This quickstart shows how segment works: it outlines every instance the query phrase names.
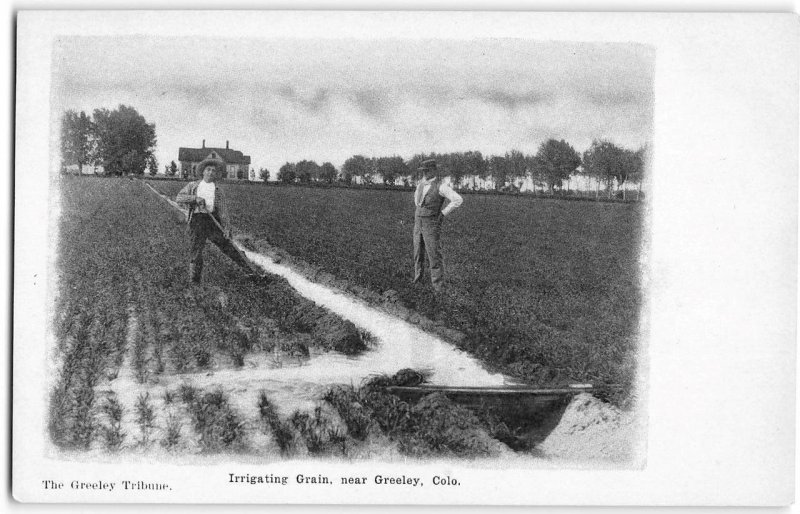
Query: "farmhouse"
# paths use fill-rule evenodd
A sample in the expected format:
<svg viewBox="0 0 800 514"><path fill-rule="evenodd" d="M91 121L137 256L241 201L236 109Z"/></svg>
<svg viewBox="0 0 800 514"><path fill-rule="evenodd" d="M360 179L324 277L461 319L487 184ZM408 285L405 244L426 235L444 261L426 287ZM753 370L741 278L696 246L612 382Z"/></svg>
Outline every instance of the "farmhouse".
<svg viewBox="0 0 800 514"><path fill-rule="evenodd" d="M201 171L196 169L198 164L202 161L209 158L221 160L225 163L225 178L230 179L238 179L249 180L249 168L251 161L250 156L244 154L240 151L234 150L229 148L229 141L226 141L226 148L206 147L204 138L201 148L190 148L180 147L178 159L180 163L181 176L188 178L201 178Z"/></svg>

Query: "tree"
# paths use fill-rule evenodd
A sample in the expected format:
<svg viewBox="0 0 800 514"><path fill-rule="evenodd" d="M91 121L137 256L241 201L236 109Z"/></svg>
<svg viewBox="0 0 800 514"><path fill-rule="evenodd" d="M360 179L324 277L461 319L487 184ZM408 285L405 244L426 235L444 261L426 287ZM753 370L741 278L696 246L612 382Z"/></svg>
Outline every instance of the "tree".
<svg viewBox="0 0 800 514"><path fill-rule="evenodd" d="M508 179L513 182L517 180L526 178L528 174L528 163L530 159L524 155L521 151L512 149L510 153L506 153L505 157L507 165L507 170Z"/></svg>
<svg viewBox="0 0 800 514"><path fill-rule="evenodd" d="M456 187L460 187L465 180L471 177L485 179L487 175L488 169L487 163L480 151L469 151L460 153L451 161L453 168L451 172L453 183Z"/></svg>
<svg viewBox="0 0 800 514"><path fill-rule="evenodd" d="M375 163L377 174L379 174L382 178L383 183L387 185L394 185L397 179L408 175L409 171L407 166L401 157L397 156L391 157L383 157L376 159Z"/></svg>
<svg viewBox="0 0 800 514"><path fill-rule="evenodd" d="M372 185L374 182L374 178L377 171L377 160L375 157L367 159L367 171L362 176L362 184L367 185Z"/></svg>
<svg viewBox="0 0 800 514"><path fill-rule="evenodd" d="M634 163L633 161L633 171L629 179L640 184L644 177L646 165L649 155L649 147L646 143L633 154Z"/></svg>
<svg viewBox="0 0 800 514"><path fill-rule="evenodd" d="M486 178L488 170L488 163L484 158L480 151L471 151L466 153L464 157L465 175L470 176L474 176L482 179Z"/></svg>
<svg viewBox="0 0 800 514"><path fill-rule="evenodd" d="M110 111L106 109L95 109L94 114L94 132L97 144L97 154L107 174L116 175L122 175L130 173L139 174L143 173L147 160L152 154L156 144L155 125L149 123L132 107L121 105L116 109Z"/></svg>
<svg viewBox="0 0 800 514"><path fill-rule="evenodd" d="M445 162L444 155L433 153L426 154L422 153L420 154L416 154L409 159L406 164L408 171L414 178L420 178L422 174L418 170L424 160L435 159L437 162L437 166L440 171L444 171L446 174L447 163Z"/></svg>
<svg viewBox="0 0 800 514"><path fill-rule="evenodd" d="M278 176L278 180L284 183L290 183L294 182L296 177L295 170L295 164L287 162L279 168Z"/></svg>
<svg viewBox="0 0 800 514"><path fill-rule="evenodd" d="M488 167L494 183L495 190L501 190L505 188L509 175L509 167L506 158L502 156L492 156L489 160Z"/></svg>
<svg viewBox="0 0 800 514"><path fill-rule="evenodd" d="M584 152L583 161L584 172L595 177L606 184L609 197L611 196L613 186L615 182L620 186L632 175L636 173L637 165L637 160L635 152L619 147L608 141L602 140L595 140L589 149Z"/></svg>
<svg viewBox="0 0 800 514"><path fill-rule="evenodd" d="M264 183L268 182L270 177L270 171L266 168L260 168L259 172L259 176Z"/></svg>
<svg viewBox="0 0 800 514"><path fill-rule="evenodd" d="M531 161L532 174L546 184L551 194L556 186L561 187L562 181L569 178L577 169L581 163L581 159L578 153L573 147L563 140L548 139L540 145L536 154Z"/></svg>
<svg viewBox="0 0 800 514"><path fill-rule="evenodd" d="M368 160L362 155L355 155L355 156L348 158L344 163L342 167L342 172L343 180L348 184L352 183L353 179L357 177L366 177L370 172L370 165Z"/></svg>
<svg viewBox="0 0 800 514"><path fill-rule="evenodd" d="M336 180L338 173L335 167L332 163L328 162L324 162L320 168L319 174L320 180L324 181L331 184Z"/></svg>
<svg viewBox="0 0 800 514"><path fill-rule="evenodd" d="M152 154L148 157L147 162L147 169L149 173L151 176L155 176L157 174L158 170L158 165L156 157Z"/></svg>
<svg viewBox="0 0 800 514"><path fill-rule="evenodd" d="M144 174L145 169L147 165L147 156L141 154L135 150L130 150L122 156L118 163L119 171L118 175L126 175L131 174L140 175Z"/></svg>
<svg viewBox="0 0 800 514"><path fill-rule="evenodd" d="M79 175L84 165L94 163L95 157L95 146L94 127L91 119L83 110L79 113L73 110L66 110L62 116L60 140L62 170L71 165L77 165Z"/></svg>
<svg viewBox="0 0 800 514"><path fill-rule="evenodd" d="M318 179L320 167L316 162L307 160L302 160L295 165L295 174L301 183L309 183Z"/></svg>
<svg viewBox="0 0 800 514"><path fill-rule="evenodd" d="M167 173L170 176L174 176L177 174L178 168L174 160L170 163Z"/></svg>
<svg viewBox="0 0 800 514"><path fill-rule="evenodd" d="M628 178L630 180L637 185L637 201L641 195L641 189L644 178L649 149L648 145L646 144L633 153L633 171ZM623 199L625 199L625 192L623 189Z"/></svg>

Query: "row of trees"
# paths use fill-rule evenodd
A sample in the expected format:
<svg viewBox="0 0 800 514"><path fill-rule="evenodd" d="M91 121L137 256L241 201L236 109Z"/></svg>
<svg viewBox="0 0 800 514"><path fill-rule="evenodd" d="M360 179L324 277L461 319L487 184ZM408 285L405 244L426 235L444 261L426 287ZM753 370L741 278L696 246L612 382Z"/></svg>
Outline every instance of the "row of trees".
<svg viewBox="0 0 800 514"><path fill-rule="evenodd" d="M418 154L406 161L401 156L373 157L354 155L345 161L340 171L329 161L321 164L308 160L293 163L287 162L278 170L277 179L283 183L342 182L348 185L355 181L366 184L379 180L388 185L410 185L421 162L426 159L436 159L445 175L449 175L455 187L460 188L470 181L475 189L477 179L490 182L490 187L499 191L515 189L520 180L531 179L534 185L553 192L578 171L603 183L610 192L613 185L620 187L628 181L641 182L647 151L646 146L634 151L620 147L609 141L597 140L581 155L565 140L549 139L541 144L535 155L527 155L515 149L503 155L484 156L478 151ZM85 165L102 166L106 175L142 174L147 170L152 176L157 174L158 166L153 153L156 145L155 126L149 123L132 107L121 105L115 110L95 109L92 115L72 110L65 111L62 118L61 133L62 170L72 165L82 170ZM165 169L166 176L176 176L178 168L173 160ZM262 167L258 173L262 180L270 180L270 171Z"/></svg>
<svg viewBox="0 0 800 514"><path fill-rule="evenodd" d="M646 146L634 151L620 147L609 141L597 140L581 155L570 144L563 140L549 139L540 145L535 155L527 155L515 149L501 156L496 155L484 156L480 151L457 152L442 154L432 153L415 155L407 161L398 156L378 157L352 156L345 161L339 173L329 161L319 165L313 161L304 160L297 163L286 162L278 171L277 180L286 183L334 182L339 181L350 185L355 180L369 185L379 178L386 185L410 185L422 160L436 159L443 173L450 176L455 187L460 188L472 179L491 180L492 187L497 190L515 189L517 181L530 178L534 184L552 191L562 188L562 183L578 172L596 178L610 190L615 185L620 187L628 181L640 182L643 175L647 150ZM270 172L262 167L258 175L265 181L270 179Z"/></svg>
<svg viewBox="0 0 800 514"><path fill-rule="evenodd" d="M287 183L297 182L302 183L320 182L331 183L337 180L338 172L334 165L329 162L324 162L321 166L314 161L304 160L297 163L285 163L278 171L277 179L282 182ZM262 168L260 174L262 179L268 180L270 175L268 170Z"/></svg>
<svg viewBox="0 0 800 514"><path fill-rule="evenodd" d="M152 175L158 171L158 165L153 152L156 145L155 125L150 123L132 107L121 105L115 110L95 109L91 116L82 111L68 110L62 114L60 139L62 172L70 166L77 166L79 173L86 166L102 166L105 174L114 175L143 174L147 168Z"/></svg>

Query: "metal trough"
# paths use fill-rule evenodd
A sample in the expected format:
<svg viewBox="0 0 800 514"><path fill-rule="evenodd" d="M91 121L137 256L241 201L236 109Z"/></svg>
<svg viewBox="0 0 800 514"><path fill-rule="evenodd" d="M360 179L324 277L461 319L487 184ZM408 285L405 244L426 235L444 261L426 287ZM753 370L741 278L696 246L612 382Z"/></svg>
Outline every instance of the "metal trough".
<svg viewBox="0 0 800 514"><path fill-rule="evenodd" d="M547 437L558 424L567 406L575 395L586 392L591 393L596 391L595 386L584 384L579 384L560 388L542 389L525 386L483 387L458 387L429 385L407 386L384 386L386 391L399 397L406 402L414 403L429 394L441 393L453 402L464 406L480 415L489 414L506 425L513 436L506 443L515 448L532 448Z"/></svg>

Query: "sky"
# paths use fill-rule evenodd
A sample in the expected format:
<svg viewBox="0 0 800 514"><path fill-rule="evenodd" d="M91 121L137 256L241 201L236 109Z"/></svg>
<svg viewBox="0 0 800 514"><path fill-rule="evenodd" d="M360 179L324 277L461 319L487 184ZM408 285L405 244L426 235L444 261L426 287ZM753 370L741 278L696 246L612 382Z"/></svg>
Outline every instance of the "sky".
<svg viewBox="0 0 800 514"><path fill-rule="evenodd" d="M654 52L647 45L546 42L516 39L440 40L252 39L238 38L66 37L58 40L53 53L52 108L56 118L66 109L90 111L125 104L133 107L156 127L157 142L156 155L161 167L178 157L178 147L200 147L204 138L208 147L230 147L251 156L253 168L267 167L275 175L281 164L306 159L333 163L338 169L350 155L410 157L417 153L479 150L488 156L516 149L532 155L547 138L564 139L581 153L596 139L607 139L633 150L652 140Z"/></svg>

